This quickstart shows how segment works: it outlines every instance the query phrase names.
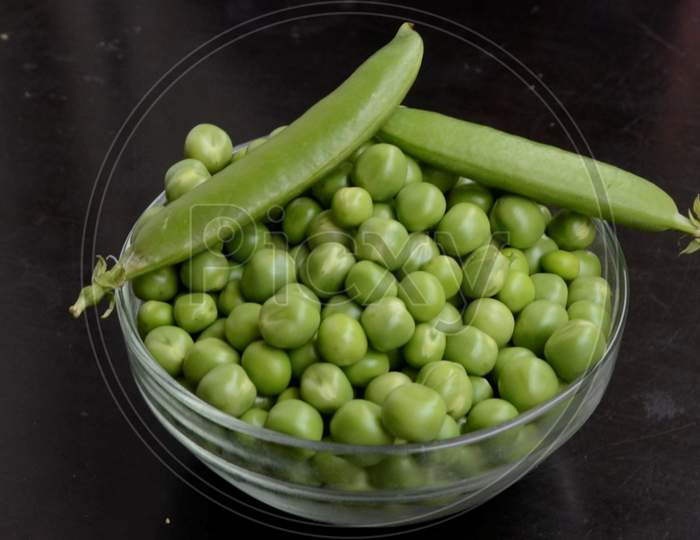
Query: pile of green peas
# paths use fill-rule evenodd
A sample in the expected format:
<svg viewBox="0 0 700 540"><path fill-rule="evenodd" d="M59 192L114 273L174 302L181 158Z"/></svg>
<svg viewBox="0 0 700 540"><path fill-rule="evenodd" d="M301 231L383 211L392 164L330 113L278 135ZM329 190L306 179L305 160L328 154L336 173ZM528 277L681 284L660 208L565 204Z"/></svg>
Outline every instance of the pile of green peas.
<svg viewBox="0 0 700 540"><path fill-rule="evenodd" d="M133 293L143 301L136 317L145 346L161 367L207 403L244 421L303 439L369 445L433 441L496 426L552 398L602 358L611 326L611 287L601 275L601 260L589 249L597 234L590 218L565 210L553 214L538 202L507 193L495 194L479 184L421 164L393 145L370 141L302 196L238 231L215 248L199 253L180 265L164 267L132 280ZM218 127L202 123L187 135L184 160L173 165L164 176L168 203L200 185L233 159L243 159L282 127L233 155L230 137Z"/></svg>

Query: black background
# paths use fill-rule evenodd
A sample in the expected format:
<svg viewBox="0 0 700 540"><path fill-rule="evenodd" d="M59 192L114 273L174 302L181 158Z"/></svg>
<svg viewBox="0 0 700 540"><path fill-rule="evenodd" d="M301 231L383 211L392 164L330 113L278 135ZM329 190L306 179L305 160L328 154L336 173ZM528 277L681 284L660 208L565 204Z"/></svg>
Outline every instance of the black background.
<svg viewBox="0 0 700 540"><path fill-rule="evenodd" d="M101 325L114 368L92 351L85 321L71 321L66 310L80 286L82 231L93 185L105 200L98 220L93 203L86 247L115 254L134 219L161 188L163 170L179 157L185 133L194 124L208 120L224 126L236 141L249 140L291 120L336 85L363 59L391 37L399 21L375 15L339 15L337 11L378 12L417 19L427 47L422 71L407 103L458 115L571 149L572 143L535 92L487 54L419 22L438 22L426 14L356 2L324 8L333 14L282 23L228 46L189 72L155 104L128 142L120 128L140 99L169 68L210 37L266 11L291 5L280 2L61 1L37 2L3 0L0 12L0 308L2 323L0 393L0 538L180 538L275 532L230 511L234 510L276 525L292 525L231 502L225 493L247 500L205 470L154 423L132 384L116 316ZM617 367L610 388L593 417L573 439L534 472L490 502L452 522L462 536L597 538L697 538L700 504L699 366L700 256L679 259L677 235L620 231L630 270L632 297L630 315ZM462 2L459 8L436 1L411 4L473 28L520 59L554 93L575 120L595 156L656 180L685 210L700 189L700 3L694 1L630 2ZM105 174L95 180L115 136L121 153L106 191ZM317 7L274 16L273 21L322 11ZM172 453L159 446L137 418L137 412ZM354 533L307 527L305 531L330 534ZM448 525L437 525L429 534L446 534ZM443 20L441 28L457 28Z"/></svg>

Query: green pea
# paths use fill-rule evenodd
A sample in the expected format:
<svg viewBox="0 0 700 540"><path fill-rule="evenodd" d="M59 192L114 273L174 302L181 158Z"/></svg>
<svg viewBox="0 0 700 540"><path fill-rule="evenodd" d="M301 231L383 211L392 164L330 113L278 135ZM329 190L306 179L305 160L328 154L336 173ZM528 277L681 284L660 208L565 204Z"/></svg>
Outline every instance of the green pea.
<svg viewBox="0 0 700 540"><path fill-rule="evenodd" d="M176 270L173 266L166 266L142 275L138 276L132 280L132 288L135 296L144 301L152 300L163 301L169 301L177 294L179 287L179 282Z"/></svg>
<svg viewBox="0 0 700 540"><path fill-rule="evenodd" d="M496 296L499 301L506 305L512 313L517 313L536 298L536 290L534 282L528 274L512 270L512 266L503 285L503 286Z"/></svg>
<svg viewBox="0 0 700 540"><path fill-rule="evenodd" d="M354 399L347 402L338 409L333 416L330 423L330 430L333 440L339 443L369 445L387 445L392 443L392 436L385 428L382 422L382 408L378 405L369 401L360 399Z"/></svg>
<svg viewBox="0 0 700 540"><path fill-rule="evenodd" d="M414 334L405 346L403 352L406 362L413 367L420 368L429 363L442 360L446 345L446 337L444 333L436 328L431 323L423 323L416 326Z"/></svg>
<svg viewBox="0 0 700 540"><path fill-rule="evenodd" d="M197 342L209 338L215 338L223 340L226 340L225 332L225 328L226 318L220 318L203 330L197 337Z"/></svg>
<svg viewBox="0 0 700 540"><path fill-rule="evenodd" d="M540 204L538 204L541 213L545 221L546 226L547 225L551 222L552 218L552 214L550 210L547 206Z"/></svg>
<svg viewBox="0 0 700 540"><path fill-rule="evenodd" d="M517 428L517 432L511 443L507 447L503 448L502 457L502 461L506 463L513 463L523 459L529 455L538 447L542 444L544 437L540 432L539 428L536 424L532 423Z"/></svg>
<svg viewBox="0 0 700 540"><path fill-rule="evenodd" d="M398 147L384 143L380 143L369 146L359 157L352 172L352 179L355 186L361 187L368 191L374 201L387 201L396 195L403 186L408 172L408 165L405 155Z"/></svg>
<svg viewBox="0 0 700 540"><path fill-rule="evenodd" d="M407 172L405 180L403 185L404 187L408 185L413 183L422 182L423 177L421 168L415 160L408 156L405 156L407 163Z"/></svg>
<svg viewBox="0 0 700 540"><path fill-rule="evenodd" d="M218 313L216 303L211 295L197 292L181 295L175 301L173 311L176 324L185 330L193 334L202 331L214 322L217 318Z"/></svg>
<svg viewBox="0 0 700 540"><path fill-rule="evenodd" d="M396 209L398 220L411 232L418 232L433 228L443 217L446 207L445 197L439 189L430 183L419 182L407 185L399 192L396 198Z"/></svg>
<svg viewBox="0 0 700 540"><path fill-rule="evenodd" d="M406 374L396 371L391 371L373 379L366 387L364 397L368 400L378 405L382 405L389 394L396 388L403 385L413 382Z"/></svg>
<svg viewBox="0 0 700 540"><path fill-rule="evenodd" d="M172 202L193 189L210 178L211 175L203 163L194 159L184 159L172 165L165 174L165 186L166 198L168 202Z"/></svg>
<svg viewBox="0 0 700 540"><path fill-rule="evenodd" d="M332 413L353 398L353 390L351 384L343 370L336 365L324 362L320 362L309 365L304 371L300 380L300 390L302 399L313 406L322 413Z"/></svg>
<svg viewBox="0 0 700 540"><path fill-rule="evenodd" d="M253 255L245 269L241 281L241 291L247 300L260 303L265 301L284 285L296 281L296 272L294 262L287 252L279 249L269 248L264 248Z"/></svg>
<svg viewBox="0 0 700 540"><path fill-rule="evenodd" d="M322 484L315 469L308 460L316 454L316 451L288 448L284 448L280 446L275 449L280 457L281 466L278 465L275 472L280 475L280 479L295 485L320 488Z"/></svg>
<svg viewBox="0 0 700 540"><path fill-rule="evenodd" d="M559 392L559 382L556 374L549 364L538 358L531 356L509 364L504 367L498 378L498 389L500 397L510 402L520 411L526 411L554 397Z"/></svg>
<svg viewBox="0 0 700 540"><path fill-rule="evenodd" d="M501 250L501 252L509 261L511 271L516 272L520 272L526 274L530 274L529 264L527 259L522 251L516 248L510 247L506 247Z"/></svg>
<svg viewBox="0 0 700 540"><path fill-rule="evenodd" d="M591 276L592 277L580 277L571 282L569 286L568 305L570 305L581 300L588 300L594 303L608 307L611 305L611 290L609 284L604 278Z"/></svg>
<svg viewBox="0 0 700 540"><path fill-rule="evenodd" d="M447 411L445 402L438 392L424 385L415 383L410 383L396 388L386 397L381 408L382 423L391 434L401 439L412 442L427 442L435 439L440 430L445 415Z"/></svg>
<svg viewBox="0 0 700 540"><path fill-rule="evenodd" d="M533 352L529 349L522 347L504 347L498 351L497 359L492 372L493 374L493 378L497 381L500 376L500 374L506 366L513 362L519 362L524 358L528 358L534 356Z"/></svg>
<svg viewBox="0 0 700 540"><path fill-rule="evenodd" d="M322 361L315 346L315 342L310 341L300 347L288 351L289 358L290 360L293 378L300 380L306 368L313 364Z"/></svg>
<svg viewBox="0 0 700 540"><path fill-rule="evenodd" d="M406 308L405 304L400 299L392 297L386 297L376 302L368 305L363 312L360 321L369 341L374 349L384 353L403 346L409 341L415 330L415 323L413 318Z"/></svg>
<svg viewBox="0 0 700 540"><path fill-rule="evenodd" d="M225 131L215 125L209 124L199 124L192 128L187 135L184 144L184 154L185 158L195 159L203 163L209 172L213 174L219 171L229 164L232 158L233 150L233 145L231 139Z"/></svg>
<svg viewBox="0 0 700 540"><path fill-rule="evenodd" d="M561 210L552 219L547 228L547 234L559 245L561 249L570 251L587 249L594 241L596 234L595 226L589 217L569 210Z"/></svg>
<svg viewBox="0 0 700 540"><path fill-rule="evenodd" d="M550 273L535 273L530 276L535 288L535 300L547 300L558 304L566 308L568 296L568 287L565 281L558 275Z"/></svg>
<svg viewBox="0 0 700 540"><path fill-rule="evenodd" d="M447 302L440 313L432 320L427 324L429 324L445 334L449 334L457 332L462 328L462 316L459 310L453 305Z"/></svg>
<svg viewBox="0 0 700 540"><path fill-rule="evenodd" d="M540 263L543 270L555 274L568 281L575 279L579 275L580 267L579 258L574 254L567 251L557 250L546 254L542 257Z"/></svg>
<svg viewBox="0 0 700 540"><path fill-rule="evenodd" d="M423 164L422 166L423 182L435 185L441 192L445 193L451 190L457 182L458 176L443 170L439 169Z"/></svg>
<svg viewBox="0 0 700 540"><path fill-rule="evenodd" d="M299 387L288 387L277 396L276 403L287 400L292 399L301 399L301 395Z"/></svg>
<svg viewBox="0 0 700 540"><path fill-rule="evenodd" d="M492 370L495 364L498 353L498 345L492 337L475 327L465 326L457 332L447 335L445 355L445 359L461 364L470 375L484 376Z"/></svg>
<svg viewBox="0 0 700 540"><path fill-rule="evenodd" d="M470 203L458 203L448 210L438 224L435 233L435 240L442 248L446 254L454 257L463 256L488 243L490 238L491 231L488 217L482 209Z"/></svg>
<svg viewBox="0 0 700 540"><path fill-rule="evenodd" d="M144 345L159 365L164 368L166 372L175 377L180 373L183 361L189 351L193 345L193 341L190 335L184 330L175 326L160 326L150 331L146 336L144 340Z"/></svg>
<svg viewBox="0 0 700 540"><path fill-rule="evenodd" d="M326 318L321 322L318 332L317 345L320 355L327 361L340 366L347 366L359 361L366 355L368 346L366 337L362 327L358 321L346 315L338 313Z"/></svg>
<svg viewBox="0 0 700 540"><path fill-rule="evenodd" d="M397 276L401 279L409 273L419 270L431 260L439 256L440 252L436 243L427 234L421 233L411 233L404 247L404 252L402 256L402 264L400 268L397 272Z"/></svg>
<svg viewBox="0 0 700 540"><path fill-rule="evenodd" d="M449 209L460 203L468 203L476 205L485 213L489 212L493 203L493 195L488 189L476 183L472 182L471 183L456 185L449 193L447 199L447 208Z"/></svg>
<svg viewBox="0 0 700 540"><path fill-rule="evenodd" d="M318 452L312 457L312 462L317 471L320 478L324 485L335 488L350 491L366 491L371 489L367 472L361 467L352 463L344 458L325 452Z"/></svg>
<svg viewBox="0 0 700 540"><path fill-rule="evenodd" d="M470 303L464 313L464 324L478 328L492 337L496 342L499 348L505 346L511 339L515 323L513 315L508 307L503 303L498 300L490 298L481 298Z"/></svg>
<svg viewBox="0 0 700 540"><path fill-rule="evenodd" d="M529 199L512 195L506 195L497 199L490 212L490 222L492 231L507 244L519 249L527 249L534 245L545 232L545 221L538 205Z"/></svg>
<svg viewBox="0 0 700 540"><path fill-rule="evenodd" d="M226 413L236 417L240 416L253 406L256 396L256 387L240 365L232 363L226 363L218 366L209 371L201 380L197 387L197 395L203 400Z"/></svg>
<svg viewBox="0 0 700 540"><path fill-rule="evenodd" d="M459 418L465 415L472 405L472 389L471 382L463 366L458 363L441 360L427 364L422 367L417 377L416 382L434 390L443 398L448 414L454 418Z"/></svg>
<svg viewBox="0 0 700 540"><path fill-rule="evenodd" d="M154 300L150 300L143 303L139 308L137 315L137 325L140 335L144 336L149 333L152 329L162 326L171 326L174 324L173 309L172 305L168 303Z"/></svg>
<svg viewBox="0 0 700 540"><path fill-rule="evenodd" d="M351 384L356 387L365 387L375 378L390 371L390 364L388 356L384 353L369 349L363 359L349 366L344 367L343 370Z"/></svg>
<svg viewBox="0 0 700 540"><path fill-rule="evenodd" d="M220 314L224 316L228 316L234 308L246 302L241 291L240 280L233 280L228 282L219 295L217 301L217 306Z"/></svg>
<svg viewBox="0 0 700 540"><path fill-rule="evenodd" d="M314 304L302 296L297 294L282 296L278 293L263 304L259 317L259 330L266 343L280 349L292 349L302 346L314 336L320 325L320 311Z"/></svg>
<svg viewBox="0 0 700 540"><path fill-rule="evenodd" d="M350 317L359 321L362 313L362 308L345 295L336 295L330 298L326 303L321 312L321 318L324 319L336 313L341 313L350 316Z"/></svg>
<svg viewBox="0 0 700 540"><path fill-rule="evenodd" d="M505 400L496 398L490 398L477 403L471 410L467 418L466 429L470 432L493 427L509 421L518 416L518 411L512 404Z"/></svg>
<svg viewBox="0 0 700 540"><path fill-rule="evenodd" d="M541 268L540 264L541 258L546 254L558 250L559 248L553 240L545 235L543 235L533 246L523 251L528 264L530 275L539 272Z"/></svg>
<svg viewBox="0 0 700 540"><path fill-rule="evenodd" d="M483 377L470 375L469 377L472 388L472 406L486 399L491 399L494 395L493 389L487 379Z"/></svg>
<svg viewBox="0 0 700 540"><path fill-rule="evenodd" d="M235 281L240 280L243 274L244 269L244 265L235 263L231 263L229 266L229 275L228 277L229 281Z"/></svg>
<svg viewBox="0 0 700 540"><path fill-rule="evenodd" d="M331 205L334 221L342 227L348 228L357 226L372 216L373 212L373 205L372 198L369 192L362 188L358 187L345 187L340 189L334 194Z"/></svg>
<svg viewBox="0 0 700 540"><path fill-rule="evenodd" d="M451 257L444 255L438 255L429 260L421 269L435 276L442 286L446 297L449 298L458 293L462 282L463 276L461 269L456 260Z"/></svg>
<svg viewBox="0 0 700 540"><path fill-rule="evenodd" d="M299 244L288 251L289 256L293 259L295 266L296 275L301 276L302 269L310 252L306 244Z"/></svg>
<svg viewBox="0 0 700 540"><path fill-rule="evenodd" d="M608 309L604 305L596 304L588 300L579 300L569 306L567 310L570 320L574 320L578 319L587 320L597 325L606 336L609 333L611 325L611 315Z"/></svg>
<svg viewBox="0 0 700 540"><path fill-rule="evenodd" d="M286 352L271 346L262 341L256 341L247 346L242 355L241 363L246 372L255 385L260 394L268 396L277 395L287 388L291 379L291 363Z"/></svg>
<svg viewBox="0 0 700 540"><path fill-rule="evenodd" d="M282 227L289 243L293 245L301 243L305 239L310 224L313 220L321 211L320 205L314 200L308 197L300 197L293 200L285 207Z"/></svg>
<svg viewBox="0 0 700 540"><path fill-rule="evenodd" d="M524 308L520 313L517 318L513 335L513 343L517 346L529 349L536 355L542 355L545 344L554 332L568 321L568 315L564 307L559 304L546 300L536 300Z"/></svg>
<svg viewBox="0 0 700 540"><path fill-rule="evenodd" d="M386 203L374 203L373 208L373 212L372 217L394 220L396 216L393 208L390 204Z"/></svg>
<svg viewBox="0 0 700 540"><path fill-rule="evenodd" d="M258 340L261 336L259 324L259 318L262 306L256 303L244 303L233 309L226 320L225 327L225 332L226 340L235 348L239 351L243 351L252 342Z"/></svg>
<svg viewBox="0 0 700 540"><path fill-rule="evenodd" d="M605 351L606 343L600 328L590 321L577 319L568 322L557 329L548 340L544 349L545 358L554 369L559 377L566 382L572 382L601 359Z"/></svg>
<svg viewBox="0 0 700 540"><path fill-rule="evenodd" d="M275 404L269 411L265 424L265 428L303 439L315 441L320 441L323 436L324 425L323 420L319 412L309 404L297 399L289 399ZM304 454L309 456L309 452Z"/></svg>
<svg viewBox="0 0 700 540"><path fill-rule="evenodd" d="M410 313L416 321L425 322L429 321L439 314L445 304L445 296L444 291L438 279L432 274L422 271L417 271L409 274L399 283L398 290L398 296L404 303Z"/></svg>
<svg viewBox="0 0 700 540"><path fill-rule="evenodd" d="M460 436L460 428L456 421L455 421L453 417L446 415L443 421L441 428L436 437L436 440L445 440Z"/></svg>
<svg viewBox="0 0 700 540"><path fill-rule="evenodd" d="M325 210L315 216L309 225L307 232L307 240L310 247L312 249L329 242L338 243L349 249L353 249L353 238L350 230L346 230L336 223L331 210Z"/></svg>
<svg viewBox="0 0 700 540"><path fill-rule="evenodd" d="M385 268L374 262L367 260L363 260L354 264L348 273L345 280L345 286L347 293L352 299L360 304L365 305L375 302L384 297L397 295L397 282L395 277Z"/></svg>
<svg viewBox="0 0 700 540"><path fill-rule="evenodd" d="M233 233L234 234L225 246L225 254L230 256L233 260L241 263L249 261L252 256L257 252L271 245L272 240L271 233L263 223L252 223Z"/></svg>
<svg viewBox="0 0 700 540"><path fill-rule="evenodd" d="M464 276L462 283L462 290L467 297L474 298L490 297L496 295L504 285L509 271L509 261L500 252L497 248L489 244L478 248L468 256L462 268Z"/></svg>
<svg viewBox="0 0 700 540"><path fill-rule="evenodd" d="M274 397L257 395L254 402L254 408L258 408L267 411L271 409L275 402Z"/></svg>
<svg viewBox="0 0 700 540"><path fill-rule="evenodd" d="M490 468L484 450L480 447L474 444L465 446L457 446L431 452L426 456L430 462L436 462L437 470L444 470L446 474L451 476L456 475L460 478L474 477L482 474Z"/></svg>
<svg viewBox="0 0 700 540"><path fill-rule="evenodd" d="M304 285L299 283L288 283L277 291L274 296L281 302L292 302L296 299L302 300L313 307L319 313L321 309L321 303L319 299L311 289Z"/></svg>
<svg viewBox="0 0 700 540"><path fill-rule="evenodd" d="M330 207L333 196L339 189L349 186L349 176L353 167L351 163L343 162L327 175L316 183L312 188L312 194L321 205L326 208Z"/></svg>
<svg viewBox="0 0 700 540"><path fill-rule="evenodd" d="M411 455L390 455L367 469L371 484L380 489L407 489L418 488L424 485L427 481L426 472Z"/></svg>
<svg viewBox="0 0 700 540"><path fill-rule="evenodd" d="M268 415L268 411L263 409L253 407L249 409L244 413L240 416L240 420L254 426L259 427L264 427Z"/></svg>
<svg viewBox="0 0 700 540"><path fill-rule="evenodd" d="M355 251L358 259L370 260L382 265L391 270L397 269L403 264L404 248L408 240L408 233L402 224L394 220L372 217L360 225L355 238Z"/></svg>
<svg viewBox="0 0 700 540"><path fill-rule="evenodd" d="M204 376L212 369L223 364L239 362L239 354L225 342L217 338L209 338L196 341L190 349L184 359L182 367L185 378L193 385L197 385Z"/></svg>
<svg viewBox="0 0 700 540"><path fill-rule="evenodd" d="M596 253L586 250L577 250L575 251L571 252L579 258L579 277L600 277L602 272L601 263Z"/></svg>
<svg viewBox="0 0 700 540"><path fill-rule="evenodd" d="M350 159L351 163L355 163L362 153L374 144L372 141L369 141L364 143L358 148L353 153Z"/></svg>

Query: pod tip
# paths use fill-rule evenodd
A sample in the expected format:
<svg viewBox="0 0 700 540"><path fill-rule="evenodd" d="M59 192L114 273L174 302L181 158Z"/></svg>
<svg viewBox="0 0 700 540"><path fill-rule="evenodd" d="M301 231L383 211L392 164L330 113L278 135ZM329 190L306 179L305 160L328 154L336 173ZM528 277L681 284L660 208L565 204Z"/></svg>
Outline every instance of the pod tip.
<svg viewBox="0 0 700 540"><path fill-rule="evenodd" d="M684 249L680 253L680 255L688 255L700 251L700 195L697 195L693 203L692 210L688 210L688 229L684 232L689 232L693 237Z"/></svg>
<svg viewBox="0 0 700 540"><path fill-rule="evenodd" d="M694 253L700 250L700 239L697 238L690 241L687 245L680 253L680 255L689 255Z"/></svg>
<svg viewBox="0 0 700 540"><path fill-rule="evenodd" d="M73 305L69 307L69 312L74 318L78 318L88 307L99 304L106 296L109 300L109 305L106 311L103 313L102 318L108 317L113 310L115 305L114 290L125 282L126 276L124 266L118 262L108 271L106 260L99 255L92 274L92 283L81 290L78 298Z"/></svg>
<svg viewBox="0 0 700 540"><path fill-rule="evenodd" d="M401 25L398 32L399 35L414 31L414 23L406 21L401 24Z"/></svg>

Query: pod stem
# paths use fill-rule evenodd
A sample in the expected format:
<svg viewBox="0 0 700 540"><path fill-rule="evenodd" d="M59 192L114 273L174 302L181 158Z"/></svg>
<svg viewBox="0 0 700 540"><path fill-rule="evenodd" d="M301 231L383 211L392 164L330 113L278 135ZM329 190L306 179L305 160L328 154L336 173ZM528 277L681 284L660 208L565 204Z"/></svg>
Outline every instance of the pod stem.
<svg viewBox="0 0 700 540"><path fill-rule="evenodd" d="M684 232L688 232L692 237L692 238L684 249L679 253L682 255L688 255L700 251L700 194L694 200L692 209L688 209L688 215L687 219L683 218L687 226L683 227Z"/></svg>
<svg viewBox="0 0 700 540"><path fill-rule="evenodd" d="M81 290L78 298L74 304L69 307L69 312L76 318L80 316L86 308L100 303L104 297L109 300L109 305L100 318L105 318L109 316L115 307L114 290L125 282L125 273L124 268L121 263L117 262L112 268L108 270L106 260L99 255L92 274L92 283Z"/></svg>

